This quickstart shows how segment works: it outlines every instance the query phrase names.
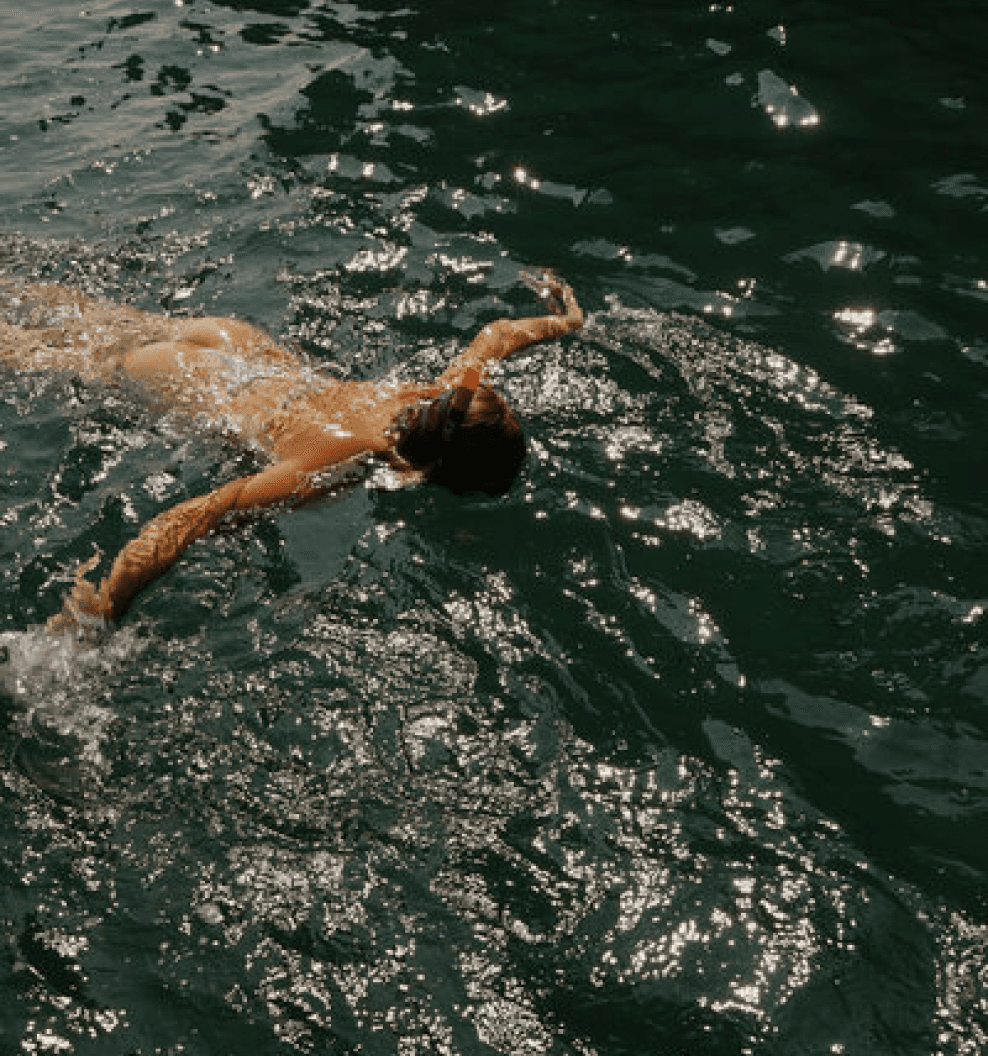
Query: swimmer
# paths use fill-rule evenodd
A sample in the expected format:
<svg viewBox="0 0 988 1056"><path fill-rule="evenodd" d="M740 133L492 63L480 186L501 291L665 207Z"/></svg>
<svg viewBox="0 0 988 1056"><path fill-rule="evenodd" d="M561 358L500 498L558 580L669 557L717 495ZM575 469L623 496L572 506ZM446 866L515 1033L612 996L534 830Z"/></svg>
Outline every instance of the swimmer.
<svg viewBox="0 0 988 1056"><path fill-rule="evenodd" d="M546 302L550 315L515 320L501 319L488 324L431 384L329 381L315 375L302 359L279 347L258 330L236 320L203 319L172 322L102 302L77 303L62 311L62 347L75 352L89 341L88 352L75 367L91 375L121 374L140 383L165 403L220 421L270 456L272 464L262 471L230 482L201 497L182 502L151 520L115 558L109 573L96 587L85 576L98 564L99 554L80 568L62 611L47 622L53 632L120 619L139 590L169 569L194 541L210 533L227 517L276 505L299 505L331 491L331 470L364 455L384 459L400 473L445 486L457 494L474 491L496 496L507 491L521 467L527 449L518 421L503 397L481 381L486 365L533 344L573 332L583 325L583 314L569 285L548 271L534 277L522 272L519 278ZM115 324L76 328L76 340L63 334L78 316L90 321L101 312ZM130 328L131 339L96 349L99 334ZM46 339L32 346L33 363L38 363L57 341L48 329ZM10 324L2 324L0 355L10 346Z"/></svg>

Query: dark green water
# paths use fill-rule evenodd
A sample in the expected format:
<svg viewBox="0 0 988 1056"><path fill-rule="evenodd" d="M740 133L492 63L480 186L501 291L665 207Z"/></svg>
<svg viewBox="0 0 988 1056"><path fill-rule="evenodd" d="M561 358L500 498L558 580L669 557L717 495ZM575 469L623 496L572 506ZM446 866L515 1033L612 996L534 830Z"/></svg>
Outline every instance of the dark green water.
<svg viewBox="0 0 988 1056"><path fill-rule="evenodd" d="M251 469L243 452L156 415L137 399L65 377L0 373L0 631L8 657L0 679L0 1053L728 1054L980 1054L988 1049L988 505L984 492L988 382L988 94L983 70L988 18L981 4L657 3L348 4L281 1L57 3L0 12L0 267L173 313L237 314L302 345L343 377L428 376L490 318L533 310L516 270L551 264L572 282L590 317L582 334L516 357L497 379L524 417L532 450L520 483L500 502L361 486L323 504L199 542L99 646L56 647L38 628L60 606L70 571L98 545L110 555L159 510Z"/></svg>

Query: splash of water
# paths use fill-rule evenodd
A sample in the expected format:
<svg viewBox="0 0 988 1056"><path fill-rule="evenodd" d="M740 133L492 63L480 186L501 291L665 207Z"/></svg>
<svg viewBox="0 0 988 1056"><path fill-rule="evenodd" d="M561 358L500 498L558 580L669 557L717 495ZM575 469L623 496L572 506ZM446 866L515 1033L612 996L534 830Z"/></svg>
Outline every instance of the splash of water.
<svg viewBox="0 0 988 1056"><path fill-rule="evenodd" d="M24 630L0 633L0 691L12 698L17 708L14 727L20 736L14 752L17 765L35 782L56 796L74 798L97 787L108 766L103 750L116 713L106 703L108 685L114 673L143 650L145 643L132 628L90 636L57 635L40 626Z"/></svg>

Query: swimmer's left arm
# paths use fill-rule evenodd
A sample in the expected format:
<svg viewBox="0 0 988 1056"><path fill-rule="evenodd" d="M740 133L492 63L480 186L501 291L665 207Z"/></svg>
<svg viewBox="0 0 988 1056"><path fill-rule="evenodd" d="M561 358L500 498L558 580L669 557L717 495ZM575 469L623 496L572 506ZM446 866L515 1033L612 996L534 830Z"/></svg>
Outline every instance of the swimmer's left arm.
<svg viewBox="0 0 988 1056"><path fill-rule="evenodd" d="M276 505L299 505L324 495L333 487L334 481L320 480L319 473L365 452L373 453L379 445L354 438L344 438L325 444L311 444L295 458L281 462L255 475L238 479L205 495L182 502L154 518L141 531L117 556L108 576L96 588L84 577L92 563L83 566L77 574L74 587L62 611L47 622L53 631L69 629L83 622L87 616L115 620L120 618L141 589L170 568L193 542L215 530L225 518L238 512L248 512Z"/></svg>
<svg viewBox="0 0 988 1056"><path fill-rule="evenodd" d="M521 280L547 301L551 315L514 320L505 318L494 321L484 327L466 350L457 357L437 380L438 385L446 386L459 384L466 371L472 367L482 371L490 360L502 359L528 346L579 330L584 324L584 315L569 284L548 271L543 277L534 277L521 272Z"/></svg>

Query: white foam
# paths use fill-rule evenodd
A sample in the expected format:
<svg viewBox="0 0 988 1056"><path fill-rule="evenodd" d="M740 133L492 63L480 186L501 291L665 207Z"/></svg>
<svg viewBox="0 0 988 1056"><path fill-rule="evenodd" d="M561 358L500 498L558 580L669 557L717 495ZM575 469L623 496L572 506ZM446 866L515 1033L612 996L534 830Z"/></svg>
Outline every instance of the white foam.
<svg viewBox="0 0 988 1056"><path fill-rule="evenodd" d="M115 713L106 704L106 688L109 677L125 662L141 652L145 644L131 628L86 637L69 634L53 634L42 626L0 633L0 649L5 654L0 666L0 690L12 697L19 708L17 723L26 737L31 737L40 728L78 741L80 758L99 767L103 765L102 746Z"/></svg>

